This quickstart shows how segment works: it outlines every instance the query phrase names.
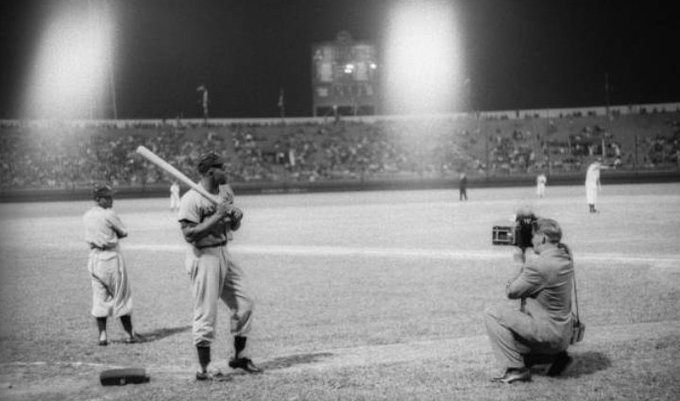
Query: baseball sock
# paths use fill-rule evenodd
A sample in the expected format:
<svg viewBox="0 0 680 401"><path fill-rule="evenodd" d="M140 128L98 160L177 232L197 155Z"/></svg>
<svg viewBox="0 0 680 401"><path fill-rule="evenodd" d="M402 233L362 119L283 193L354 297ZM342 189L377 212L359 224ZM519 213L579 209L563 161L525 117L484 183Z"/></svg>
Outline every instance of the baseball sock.
<svg viewBox="0 0 680 401"><path fill-rule="evenodd" d="M241 336L235 336L234 338L235 358L236 359L240 358L240 353L245 349L246 345L247 337Z"/></svg>
<svg viewBox="0 0 680 401"><path fill-rule="evenodd" d="M210 346L202 346L198 345L196 346L197 350L198 358L202 371L206 371L209 364L210 364L211 360L211 350Z"/></svg>
<svg viewBox="0 0 680 401"><path fill-rule="evenodd" d="M131 316L129 314L127 315L120 316L120 318L121 322L125 331L131 336L133 335L133 329L131 320Z"/></svg>
<svg viewBox="0 0 680 401"><path fill-rule="evenodd" d="M97 326L101 337L102 332L105 332L106 330L107 322L107 318L105 317L98 317L96 318Z"/></svg>

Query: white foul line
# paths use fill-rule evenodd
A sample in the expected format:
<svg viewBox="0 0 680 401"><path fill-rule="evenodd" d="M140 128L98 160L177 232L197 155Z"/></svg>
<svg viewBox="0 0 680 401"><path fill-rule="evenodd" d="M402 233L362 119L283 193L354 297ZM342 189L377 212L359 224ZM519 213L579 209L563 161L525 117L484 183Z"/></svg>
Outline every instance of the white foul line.
<svg viewBox="0 0 680 401"><path fill-rule="evenodd" d="M468 260L472 259L491 260L499 259L508 260L512 257L513 247L501 247L489 250L469 250L413 248L352 247L344 246L306 246L284 245L230 245L230 251L236 254L299 256L352 257L373 257L424 258L444 260ZM663 264L663 266L680 268L680 255L675 254L659 255L635 255L617 254L592 253L588 254L575 254L576 261L620 263L644 263ZM176 245L126 244L124 249L154 251L181 251L187 248L183 245Z"/></svg>

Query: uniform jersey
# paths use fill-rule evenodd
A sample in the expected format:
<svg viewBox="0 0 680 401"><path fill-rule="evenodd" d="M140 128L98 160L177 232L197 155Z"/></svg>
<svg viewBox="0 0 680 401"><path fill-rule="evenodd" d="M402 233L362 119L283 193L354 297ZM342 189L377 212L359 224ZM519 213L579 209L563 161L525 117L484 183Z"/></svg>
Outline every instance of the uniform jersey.
<svg viewBox="0 0 680 401"><path fill-rule="evenodd" d="M190 190L181 199L178 219L180 222L185 221L192 223L199 224L216 212L216 206L211 202L194 190ZM203 248L225 243L227 240L227 234L228 224L224 221L216 224L209 234L190 244L198 248Z"/></svg>
<svg viewBox="0 0 680 401"><path fill-rule="evenodd" d="M98 248L107 249L116 247L119 241L119 237L123 237L127 236L127 229L113 209L105 209L100 206L95 206L84 214L83 219L85 230L85 241L90 244Z"/></svg>
<svg viewBox="0 0 680 401"><path fill-rule="evenodd" d="M541 174L537 178L537 185L542 186L543 186L546 184L547 180L546 176Z"/></svg>
<svg viewBox="0 0 680 401"><path fill-rule="evenodd" d="M586 177L586 182L585 180L586 185L597 185L597 183L600 177L600 163L596 162L591 164L590 164L587 170Z"/></svg>

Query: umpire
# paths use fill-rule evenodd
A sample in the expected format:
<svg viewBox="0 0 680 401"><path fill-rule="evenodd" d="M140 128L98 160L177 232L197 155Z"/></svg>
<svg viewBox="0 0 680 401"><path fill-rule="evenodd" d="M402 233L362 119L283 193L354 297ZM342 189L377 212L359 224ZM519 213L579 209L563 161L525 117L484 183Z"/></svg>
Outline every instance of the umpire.
<svg viewBox="0 0 680 401"><path fill-rule="evenodd" d="M571 358L566 351L571 339L572 321L571 298L574 274L572 256L567 246L561 243L562 233L560 226L555 220L540 217L534 225L532 238L533 250L539 255L525 262L516 276L506 284L506 293L508 298L521 300L520 310L505 305L490 307L485 312L485 323L492 347L505 370L503 375L492 380L509 384L516 381L527 381L531 380L530 366L532 362L546 358L552 363L548 371L548 376L556 376L562 373L571 362Z"/></svg>

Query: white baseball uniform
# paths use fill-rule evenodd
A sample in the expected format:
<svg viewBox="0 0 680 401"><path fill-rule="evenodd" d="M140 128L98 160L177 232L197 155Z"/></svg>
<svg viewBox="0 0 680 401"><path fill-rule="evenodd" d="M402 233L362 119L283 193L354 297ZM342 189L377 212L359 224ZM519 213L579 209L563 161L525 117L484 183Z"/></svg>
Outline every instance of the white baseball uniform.
<svg viewBox="0 0 680 401"><path fill-rule="evenodd" d="M98 205L85 213L83 217L85 229L85 241L90 245L90 250L87 267L90 274L93 293L93 303L91 313L94 317L107 317L111 316L118 317L131 314L133 306L130 287L126 270L125 262L119 246L119 238L127 236L127 229L113 209L105 209Z"/></svg>
<svg viewBox="0 0 680 401"><path fill-rule="evenodd" d="M539 174L537 177L537 195L542 198L545 194L545 188L547 181L547 177L543 174Z"/></svg>
<svg viewBox="0 0 680 401"><path fill-rule="evenodd" d="M174 210L178 210L180 205L180 187L177 183L173 183L170 188L170 209L174 211Z"/></svg>
<svg viewBox="0 0 680 401"><path fill-rule="evenodd" d="M193 336L195 345L210 344L214 339L218 308L218 299L222 299L231 312L231 333L235 336L244 336L249 332L252 319L253 302L245 290L243 272L233 261L227 249L227 244L231 230L227 221L216 225L210 234L189 245L186 252L185 267L193 286L194 304ZM216 206L194 190L190 190L182 196L178 218L180 222L184 221L198 224L216 212ZM220 195L225 198L230 195L222 191Z"/></svg>
<svg viewBox="0 0 680 401"><path fill-rule="evenodd" d="M601 164L598 162L594 162L589 165L586 174L585 186L586 192L586 196L587 204L594 205L597 201L597 197L599 188L600 172Z"/></svg>

